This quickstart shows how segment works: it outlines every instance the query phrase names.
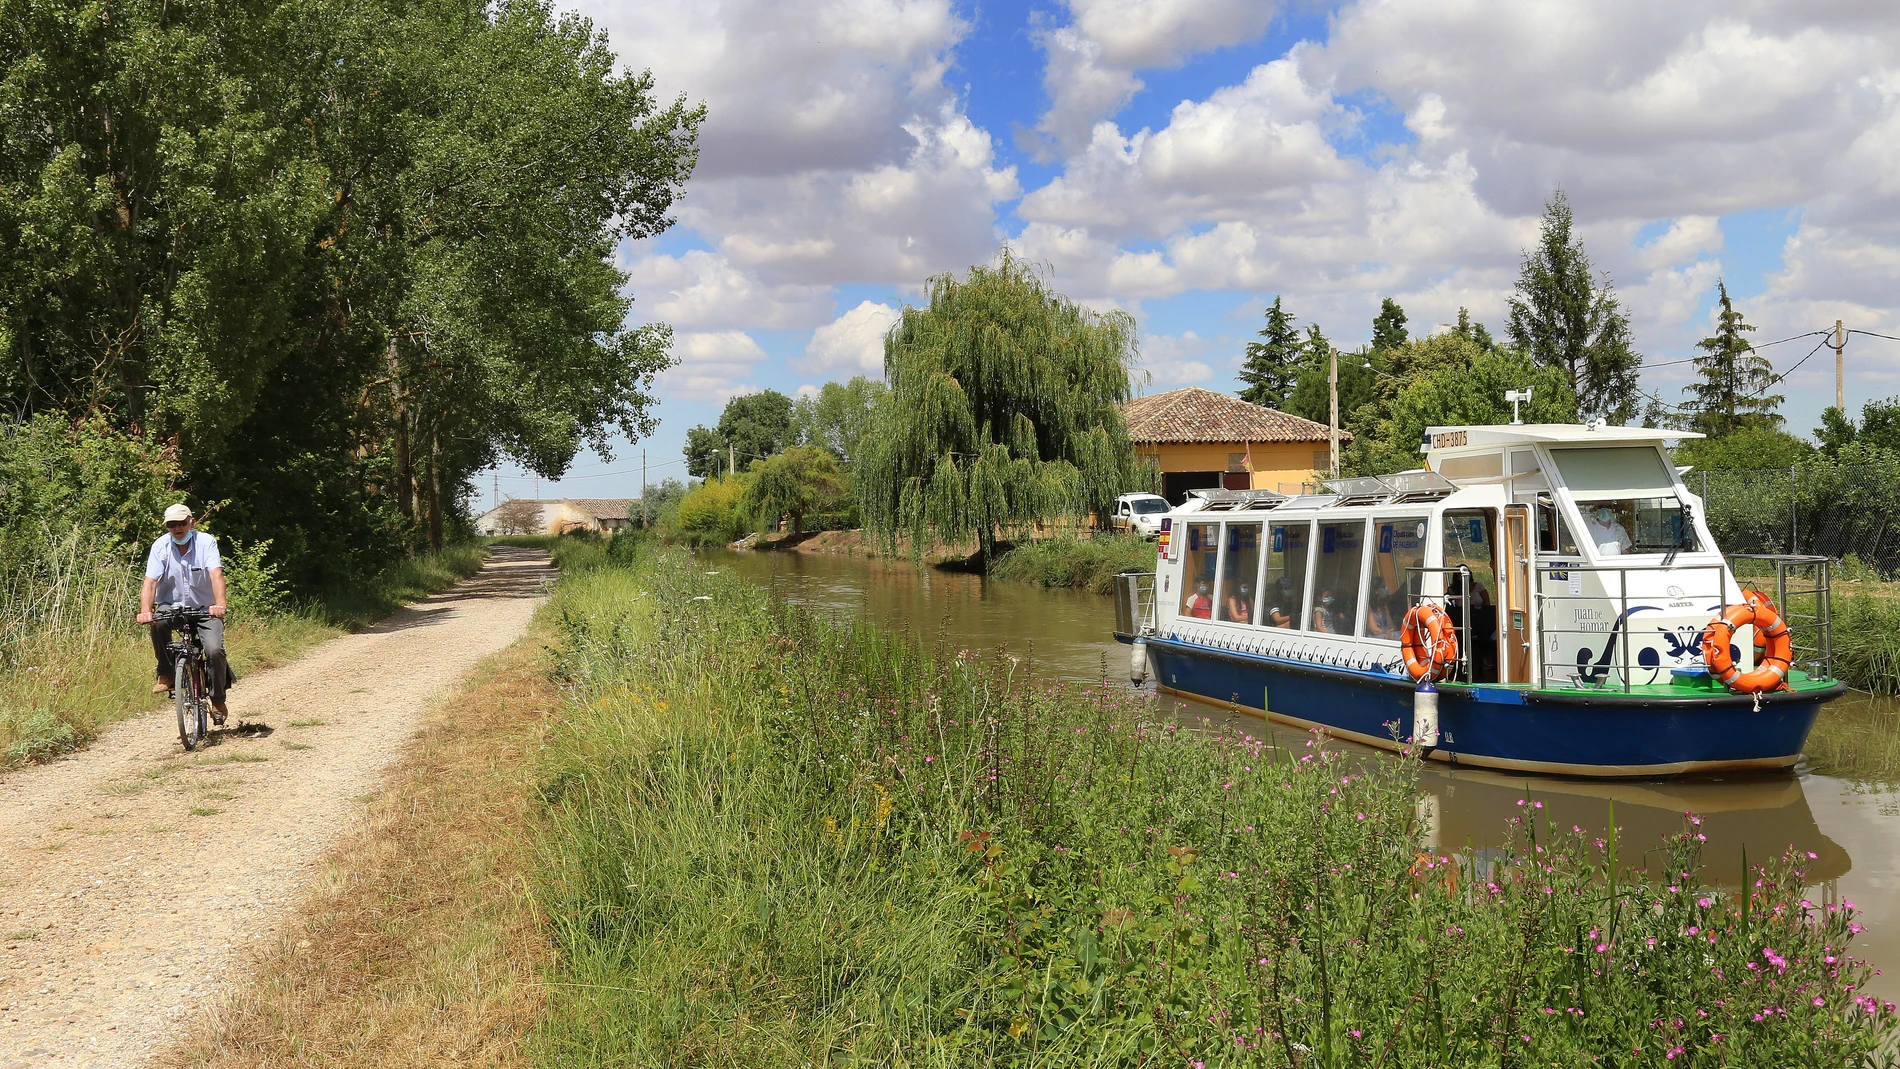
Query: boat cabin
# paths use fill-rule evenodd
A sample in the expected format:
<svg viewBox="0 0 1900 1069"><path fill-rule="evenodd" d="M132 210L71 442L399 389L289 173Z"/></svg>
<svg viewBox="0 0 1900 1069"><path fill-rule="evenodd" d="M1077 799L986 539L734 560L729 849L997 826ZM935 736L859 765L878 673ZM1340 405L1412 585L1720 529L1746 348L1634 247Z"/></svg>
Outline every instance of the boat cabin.
<svg viewBox="0 0 1900 1069"><path fill-rule="evenodd" d="M1596 425L1434 426L1424 437L1425 468L1394 475L1326 481L1322 493L1289 496L1262 490L1199 490L1165 519L1154 590L1155 630L1183 641L1373 673L1401 676L1400 629L1409 607L1430 600L1446 608L1460 636L1458 683L1524 688L1669 685L1672 673L1701 671L1700 634L1714 612L1741 595L1705 525L1701 501L1689 492L1663 448L1665 438L1691 437L1684 432ZM1737 662L1752 664L1753 642L1738 637Z"/></svg>

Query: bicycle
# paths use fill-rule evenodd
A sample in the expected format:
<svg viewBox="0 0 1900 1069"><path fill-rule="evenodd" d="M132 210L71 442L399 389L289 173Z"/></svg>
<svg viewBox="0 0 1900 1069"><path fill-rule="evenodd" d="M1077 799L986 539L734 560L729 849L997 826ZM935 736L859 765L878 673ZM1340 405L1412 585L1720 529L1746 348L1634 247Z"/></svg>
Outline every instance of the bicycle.
<svg viewBox="0 0 1900 1069"><path fill-rule="evenodd" d="M167 647L174 664L172 691L181 743L188 753L202 746L209 732L209 719L213 714L210 703L209 668L198 629L212 617L206 608L189 606L170 606L161 608L153 614L152 627L174 627L174 639Z"/></svg>

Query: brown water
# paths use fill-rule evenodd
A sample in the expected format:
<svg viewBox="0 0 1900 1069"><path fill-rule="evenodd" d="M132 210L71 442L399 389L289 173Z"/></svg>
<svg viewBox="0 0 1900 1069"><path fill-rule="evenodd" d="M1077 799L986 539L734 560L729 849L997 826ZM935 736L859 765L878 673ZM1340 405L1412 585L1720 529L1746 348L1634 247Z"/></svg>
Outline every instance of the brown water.
<svg viewBox="0 0 1900 1069"><path fill-rule="evenodd" d="M1818 855L1808 866L1819 896L1828 901L1849 900L1866 912L1859 949L1878 966L1892 964L1896 975L1875 980L1885 998L1900 996L1900 701L1856 692L1824 708L1801 764L1792 773L1628 782L1600 782L1511 775L1427 766L1421 805L1432 813L1439 845L1446 850L1501 845L1518 800L1534 793L1559 825L1606 826L1612 802L1625 849L1641 848L1681 829L1685 812L1702 814L1710 846L1705 855L1711 879L1732 884L1741 877L1743 848L1756 863L1792 848ZM766 584L788 601L835 615L856 615L957 648L1006 649L1051 675L1089 682L1127 679L1128 648L1112 640L1113 604L1102 596L832 555L717 552L707 559ZM1182 717L1232 722L1236 716L1220 707L1162 695ZM1265 730L1297 745L1301 733L1242 713L1238 721L1256 734Z"/></svg>

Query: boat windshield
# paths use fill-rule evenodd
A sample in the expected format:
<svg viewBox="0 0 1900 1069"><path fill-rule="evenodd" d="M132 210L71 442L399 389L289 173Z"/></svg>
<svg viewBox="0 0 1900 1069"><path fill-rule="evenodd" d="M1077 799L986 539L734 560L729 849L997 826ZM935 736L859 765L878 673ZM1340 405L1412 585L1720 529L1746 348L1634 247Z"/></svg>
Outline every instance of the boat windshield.
<svg viewBox="0 0 1900 1069"><path fill-rule="evenodd" d="M1584 535L1600 556L1698 551L1699 544L1693 524L1689 522L1681 502L1672 494L1664 497L1579 501L1578 505L1584 516Z"/></svg>
<svg viewBox="0 0 1900 1069"><path fill-rule="evenodd" d="M1599 556L1696 551L1700 545L1675 489L1674 481L1659 450L1653 445L1554 449L1551 454L1584 520L1583 541L1594 547Z"/></svg>

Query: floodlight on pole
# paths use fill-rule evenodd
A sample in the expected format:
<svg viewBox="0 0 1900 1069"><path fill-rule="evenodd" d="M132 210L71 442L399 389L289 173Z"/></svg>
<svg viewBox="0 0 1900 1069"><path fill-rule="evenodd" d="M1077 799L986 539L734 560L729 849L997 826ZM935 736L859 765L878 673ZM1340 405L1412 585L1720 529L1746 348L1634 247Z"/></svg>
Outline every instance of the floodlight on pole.
<svg viewBox="0 0 1900 1069"><path fill-rule="evenodd" d="M1519 403L1527 403L1532 399L1533 387L1527 387L1521 390L1511 390L1505 392L1505 399L1513 405L1513 414L1512 425L1523 425L1519 413Z"/></svg>

